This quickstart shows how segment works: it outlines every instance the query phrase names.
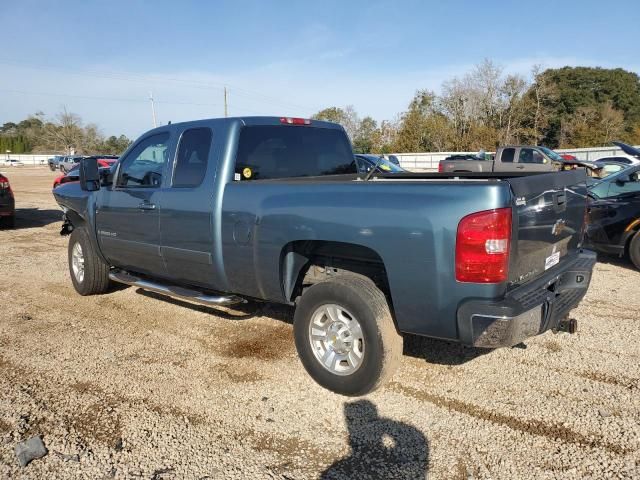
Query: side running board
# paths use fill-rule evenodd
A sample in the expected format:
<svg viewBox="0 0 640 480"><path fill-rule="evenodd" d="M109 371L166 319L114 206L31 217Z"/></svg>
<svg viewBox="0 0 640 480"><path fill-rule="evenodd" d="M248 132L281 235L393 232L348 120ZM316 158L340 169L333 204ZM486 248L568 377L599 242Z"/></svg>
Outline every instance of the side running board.
<svg viewBox="0 0 640 480"><path fill-rule="evenodd" d="M181 287L162 284L145 279L140 278L123 271L113 271L109 273L109 278L113 281L137 287L149 291L181 299L200 304L211 306L221 306L242 303L246 303L246 299L233 295L209 295L202 292Z"/></svg>

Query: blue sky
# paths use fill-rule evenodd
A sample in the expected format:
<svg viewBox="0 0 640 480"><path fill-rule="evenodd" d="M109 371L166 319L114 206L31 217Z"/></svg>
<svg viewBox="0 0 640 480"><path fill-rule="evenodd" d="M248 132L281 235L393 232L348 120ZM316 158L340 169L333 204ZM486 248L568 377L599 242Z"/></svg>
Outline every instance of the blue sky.
<svg viewBox="0 0 640 480"><path fill-rule="evenodd" d="M308 116L326 106L353 105L361 115L371 115L378 120L391 119L405 109L416 89L429 88L437 91L444 80L463 74L487 57L508 71L527 74L535 63L545 66L584 65L622 68L640 72L638 31L640 12L637 1L537 1L533 2L449 1L200 1L68 1L52 2L23 0L0 2L0 21L3 47L0 51L0 123L19 120L40 109L52 117L64 107L81 115L85 122L96 122L105 134L125 133L133 138L152 126L148 91L154 91L159 122L223 116L223 86L228 86L230 115L262 114Z"/></svg>

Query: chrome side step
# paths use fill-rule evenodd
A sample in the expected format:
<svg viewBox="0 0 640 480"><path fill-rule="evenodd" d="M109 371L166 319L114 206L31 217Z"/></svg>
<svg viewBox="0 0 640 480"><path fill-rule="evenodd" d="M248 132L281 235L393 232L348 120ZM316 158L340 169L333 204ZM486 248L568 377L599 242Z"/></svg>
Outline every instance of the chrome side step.
<svg viewBox="0 0 640 480"><path fill-rule="evenodd" d="M233 295L208 295L198 291L176 286L166 285L140 278L123 271L113 271L109 273L109 278L113 281L137 287L149 291L209 306L221 306L242 303L246 303L246 299Z"/></svg>

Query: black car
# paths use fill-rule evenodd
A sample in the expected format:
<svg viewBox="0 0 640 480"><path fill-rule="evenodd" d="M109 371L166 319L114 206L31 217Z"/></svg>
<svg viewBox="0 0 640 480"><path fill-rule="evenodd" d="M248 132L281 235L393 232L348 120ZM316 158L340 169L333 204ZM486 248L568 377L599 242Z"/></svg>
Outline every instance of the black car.
<svg viewBox="0 0 640 480"><path fill-rule="evenodd" d="M15 202L14 197L8 178L0 173L0 226L4 227L13 228L15 224Z"/></svg>
<svg viewBox="0 0 640 480"><path fill-rule="evenodd" d="M586 242L594 249L604 253L622 255L628 253L634 265L640 270L640 165L635 165L599 180L593 181L589 187L588 224L586 234Z"/></svg>
<svg viewBox="0 0 640 480"><path fill-rule="evenodd" d="M368 172L377 165L376 173L396 173L407 172L402 167L378 155L368 154L354 154L358 173L366 173Z"/></svg>

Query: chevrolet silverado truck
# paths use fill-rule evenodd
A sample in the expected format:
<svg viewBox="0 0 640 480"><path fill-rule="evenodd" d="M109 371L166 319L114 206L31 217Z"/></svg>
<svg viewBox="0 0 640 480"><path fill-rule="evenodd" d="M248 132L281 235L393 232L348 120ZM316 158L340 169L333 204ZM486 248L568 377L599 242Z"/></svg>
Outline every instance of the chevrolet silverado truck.
<svg viewBox="0 0 640 480"><path fill-rule="evenodd" d="M463 158L446 159L439 162L438 172L516 172L520 171L527 172L548 172L561 170L565 162L563 158L552 150L545 147L535 146L505 146L497 150L493 160L487 157L473 156L468 155Z"/></svg>
<svg viewBox="0 0 640 480"><path fill-rule="evenodd" d="M62 234L69 234L68 261L73 286L80 295L106 294L112 281L207 305L229 305L251 300L294 305L294 339L301 362L313 379L324 387L344 395L363 395L375 389L391 376L403 353L403 334L417 334L488 348L514 345L548 330L571 330L575 324L567 316L586 294L596 255L582 248L586 191L584 170L533 175L524 173L358 173L349 139L340 125L320 121L285 117L249 117L205 120L161 126L142 135L106 173L100 172L94 158L81 161L80 182L63 184L52 192L64 212Z"/></svg>

